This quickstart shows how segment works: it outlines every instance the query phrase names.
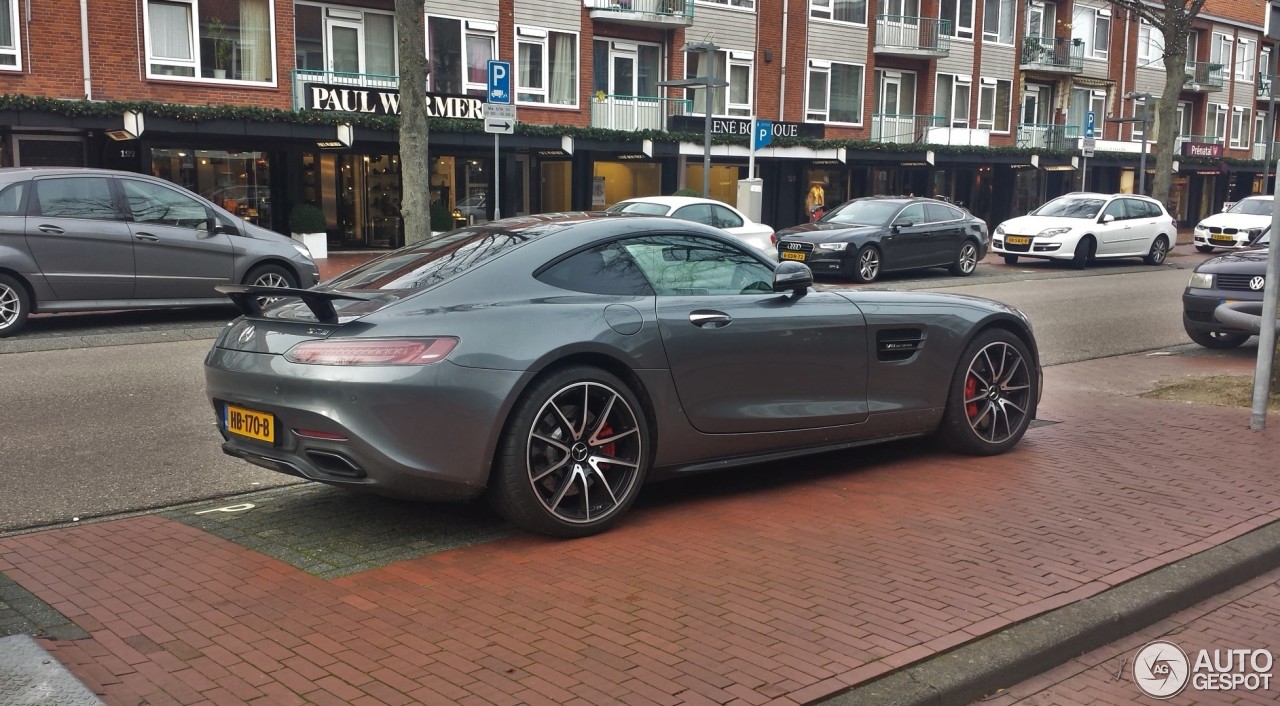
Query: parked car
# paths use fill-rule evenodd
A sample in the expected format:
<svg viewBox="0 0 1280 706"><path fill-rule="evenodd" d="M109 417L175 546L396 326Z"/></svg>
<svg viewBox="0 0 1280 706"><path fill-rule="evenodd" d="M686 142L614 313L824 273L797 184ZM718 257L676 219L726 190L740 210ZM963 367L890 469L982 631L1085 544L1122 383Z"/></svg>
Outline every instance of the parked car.
<svg viewBox="0 0 1280 706"><path fill-rule="evenodd" d="M1077 269L1082 269L1095 260L1134 257L1142 257L1149 266L1162 264L1171 248L1177 241L1175 223L1162 204L1154 199L1142 195L1075 192L1053 199L1027 215L1005 221L994 230L992 251L1002 255L1006 264L1016 264L1020 257L1067 260Z"/></svg>
<svg viewBox="0 0 1280 706"><path fill-rule="evenodd" d="M1240 346L1250 338L1253 333L1235 329L1215 319L1214 312L1223 301L1261 301L1264 294L1265 280L1271 230L1267 228L1257 236L1248 249L1228 253L1205 260L1196 267L1183 294L1183 324L1188 336L1199 345L1215 349L1226 349Z"/></svg>
<svg viewBox="0 0 1280 706"><path fill-rule="evenodd" d="M805 262L817 274L830 274L851 278L857 282L873 282L886 272L946 266L954 276L971 275L989 248L986 223L957 205L926 197L874 196L854 199L826 212L818 222L800 225L778 232L778 251L781 259Z"/></svg>
<svg viewBox="0 0 1280 706"><path fill-rule="evenodd" d="M624 200L611 205L606 211L673 217L704 224L723 230L771 258L777 257L774 247L774 229L767 225L754 222L739 210L718 200L679 196L649 196Z"/></svg>
<svg viewBox="0 0 1280 706"><path fill-rule="evenodd" d="M487 206L487 194L483 192L478 192L466 197L458 202L454 212L453 217L457 220L469 221L473 217L477 220L482 220L487 218L486 210Z"/></svg>
<svg viewBox="0 0 1280 706"><path fill-rule="evenodd" d="M875 440L936 434L961 453L996 454L1014 447L1035 415L1042 381L1036 343L1026 316L1004 304L974 297L920 292L814 290L810 269L798 262L773 263L721 230L679 219L582 213L521 217L460 229L368 262L308 291L293 290L263 311L256 300L269 290L247 286L222 286L245 313L217 338L206 360L206 385L226 453L269 469L342 487L408 497L461 500L486 494L500 513L524 528L553 535L580 536L604 530L626 512L646 479L852 447Z"/></svg>
<svg viewBox="0 0 1280 706"><path fill-rule="evenodd" d="M1222 212L1209 216L1196 225L1193 232L1193 241L1197 250L1201 252L1211 252L1218 248L1230 248L1237 249L1250 247L1250 241L1271 225L1273 206L1273 196L1267 195L1249 196L1233 204Z"/></svg>
<svg viewBox="0 0 1280 706"><path fill-rule="evenodd" d="M0 338L20 332L30 313L146 308L226 304L226 298L213 289L218 284L237 283L286 287L309 287L316 283L319 273L306 248L288 237L250 224L204 198L162 179L134 173L94 169L46 168L0 168Z"/></svg>

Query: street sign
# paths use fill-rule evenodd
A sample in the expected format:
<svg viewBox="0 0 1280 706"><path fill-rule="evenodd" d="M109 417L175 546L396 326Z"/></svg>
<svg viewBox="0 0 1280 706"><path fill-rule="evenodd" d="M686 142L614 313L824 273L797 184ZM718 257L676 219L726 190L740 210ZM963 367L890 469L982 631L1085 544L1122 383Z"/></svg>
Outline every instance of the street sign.
<svg viewBox="0 0 1280 706"><path fill-rule="evenodd" d="M1085 117L1085 125L1084 138L1095 138L1095 111L1087 111Z"/></svg>
<svg viewBox="0 0 1280 706"><path fill-rule="evenodd" d="M487 100L488 104L510 104L512 100L510 87L511 81L511 63L506 61L489 60L487 73L488 77Z"/></svg>
<svg viewBox="0 0 1280 706"><path fill-rule="evenodd" d="M1082 157L1093 157L1096 144L1095 138L1091 136L1087 136L1082 139L1081 150Z"/></svg>
<svg viewBox="0 0 1280 706"><path fill-rule="evenodd" d="M771 121L757 119L755 123L755 133L753 139L753 150L758 150L771 144L773 135L773 122Z"/></svg>
<svg viewBox="0 0 1280 706"><path fill-rule="evenodd" d="M484 109L484 125L486 133L499 134L513 134L516 121L516 107L512 105L487 103Z"/></svg>

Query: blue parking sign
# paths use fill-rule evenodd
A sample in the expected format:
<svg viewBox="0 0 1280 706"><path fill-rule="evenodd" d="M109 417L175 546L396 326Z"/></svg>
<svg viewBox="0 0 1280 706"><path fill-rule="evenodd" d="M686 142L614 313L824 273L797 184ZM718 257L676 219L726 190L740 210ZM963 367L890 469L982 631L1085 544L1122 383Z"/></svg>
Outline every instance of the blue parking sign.
<svg viewBox="0 0 1280 706"><path fill-rule="evenodd" d="M756 120L755 134L753 138L753 150L758 150L771 144L773 135L773 122L765 120Z"/></svg>
<svg viewBox="0 0 1280 706"><path fill-rule="evenodd" d="M487 103L508 104L512 102L510 89L511 79L511 63L506 61L488 60L488 76Z"/></svg>
<svg viewBox="0 0 1280 706"><path fill-rule="evenodd" d="M1095 111L1087 111L1085 117L1085 126L1084 137L1089 138L1095 137Z"/></svg>

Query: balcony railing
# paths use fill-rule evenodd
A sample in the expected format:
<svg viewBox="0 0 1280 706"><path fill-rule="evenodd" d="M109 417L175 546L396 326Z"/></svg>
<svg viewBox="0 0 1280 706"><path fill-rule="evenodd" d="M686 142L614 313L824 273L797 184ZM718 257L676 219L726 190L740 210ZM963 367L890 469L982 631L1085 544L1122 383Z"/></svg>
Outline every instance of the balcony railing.
<svg viewBox="0 0 1280 706"><path fill-rule="evenodd" d="M949 55L951 20L901 15L876 15L875 53L884 54L896 54L913 56L944 57Z"/></svg>
<svg viewBox="0 0 1280 706"><path fill-rule="evenodd" d="M640 24L664 24L687 25L692 23L694 15L694 0L583 0L593 19L603 19Z"/></svg>
<svg viewBox="0 0 1280 706"><path fill-rule="evenodd" d="M1016 143L1018 147L1053 150L1074 150L1077 145L1077 140L1080 136L1079 126L1074 125L1027 123L1020 123L1017 127Z"/></svg>
<svg viewBox="0 0 1280 706"><path fill-rule="evenodd" d="M1217 135L1182 135L1177 138L1176 142L1181 143L1190 142L1210 144L1222 144L1223 138Z"/></svg>
<svg viewBox="0 0 1280 706"><path fill-rule="evenodd" d="M1267 159L1267 149L1268 143L1264 142L1252 144L1251 153L1251 158L1260 161ZM1271 158L1273 161L1280 157L1280 143L1274 142L1271 145Z"/></svg>
<svg viewBox="0 0 1280 706"><path fill-rule="evenodd" d="M591 127L603 128L627 131L648 130L667 130L667 117L690 114L692 107L692 100L657 97L605 95L603 99L593 98L591 104Z"/></svg>
<svg viewBox="0 0 1280 706"><path fill-rule="evenodd" d="M945 120L942 116L899 114L877 114L872 115L872 129L871 140L877 142L887 142L904 144L915 143L925 143L930 128L944 125Z"/></svg>
<svg viewBox="0 0 1280 706"><path fill-rule="evenodd" d="M308 104L304 91L305 84L314 83L361 88L374 88L399 90L399 76L382 74L366 74L318 70L295 69L292 71L293 101L295 110L304 109Z"/></svg>
<svg viewBox="0 0 1280 706"><path fill-rule="evenodd" d="M1224 86L1225 80L1224 65L1220 63L1200 62L1192 62L1187 64L1188 81L1184 86L1184 90L1200 91L1205 92L1220 89Z"/></svg>
<svg viewBox="0 0 1280 706"><path fill-rule="evenodd" d="M1049 37L1025 36L1022 41L1020 66L1024 70L1033 70L1063 73L1078 73L1083 71L1084 45L1081 40L1065 37Z"/></svg>
<svg viewBox="0 0 1280 706"><path fill-rule="evenodd" d="M1273 76L1269 74L1259 72L1257 75L1256 88L1256 97L1259 99L1269 99L1272 84Z"/></svg>

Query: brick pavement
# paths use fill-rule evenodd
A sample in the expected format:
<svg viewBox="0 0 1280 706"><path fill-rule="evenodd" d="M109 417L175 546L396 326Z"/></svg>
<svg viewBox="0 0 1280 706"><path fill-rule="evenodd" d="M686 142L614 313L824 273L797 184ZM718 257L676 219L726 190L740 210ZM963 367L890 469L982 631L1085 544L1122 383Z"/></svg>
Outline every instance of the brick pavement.
<svg viewBox="0 0 1280 706"><path fill-rule="evenodd" d="M1241 352L1197 354L1137 355L1049 368L1042 417L1058 423L1034 428L1013 453L982 459L953 456L923 444L903 444L762 467L752 473L779 477L736 492L695 492L681 499L678 485L648 490L666 501L643 503L615 530L599 537L559 542L523 535L408 560L328 581L189 526L153 514L0 539L0 570L91 633L87 640L42 640L42 644L109 704L409 704L795 704L808 702L1112 586L1280 519L1280 479L1273 471L1280 431L1247 432L1248 410L1138 398L1134 393L1187 375L1246 371L1252 362Z"/></svg>

